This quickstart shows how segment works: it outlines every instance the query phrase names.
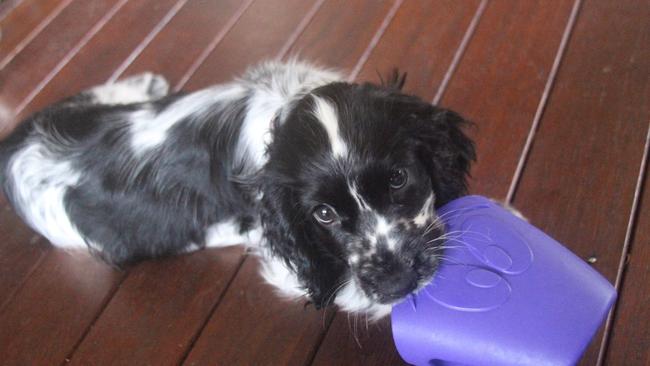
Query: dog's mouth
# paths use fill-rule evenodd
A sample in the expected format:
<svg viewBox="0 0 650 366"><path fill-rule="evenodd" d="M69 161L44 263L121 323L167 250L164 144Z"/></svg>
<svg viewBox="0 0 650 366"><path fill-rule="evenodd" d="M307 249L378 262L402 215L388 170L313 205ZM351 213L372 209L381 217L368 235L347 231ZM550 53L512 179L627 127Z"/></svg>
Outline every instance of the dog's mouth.
<svg viewBox="0 0 650 366"><path fill-rule="evenodd" d="M355 274L360 286L369 298L378 303L390 305L400 302L410 294L416 293L430 283L439 267L440 257L439 250L423 250L410 260L400 259L389 261L376 261L384 263L362 264Z"/></svg>
<svg viewBox="0 0 650 366"><path fill-rule="evenodd" d="M430 283L434 277L442 257L445 246L446 238L444 226L436 224L439 220L432 220L425 226L415 229L412 225L410 230L393 231L390 235L391 246L387 245L388 241L380 237L372 246L362 242L354 247L356 250L347 254L346 259L349 272L348 277L356 291L359 301L367 306L377 305L390 307L404 300L410 295L418 292Z"/></svg>
<svg viewBox="0 0 650 366"><path fill-rule="evenodd" d="M435 275L437 267L423 271L418 271L413 280L408 282L397 282L381 289L380 291L375 292L374 298L381 304L393 305L402 301L410 295L418 292L427 285L429 284Z"/></svg>

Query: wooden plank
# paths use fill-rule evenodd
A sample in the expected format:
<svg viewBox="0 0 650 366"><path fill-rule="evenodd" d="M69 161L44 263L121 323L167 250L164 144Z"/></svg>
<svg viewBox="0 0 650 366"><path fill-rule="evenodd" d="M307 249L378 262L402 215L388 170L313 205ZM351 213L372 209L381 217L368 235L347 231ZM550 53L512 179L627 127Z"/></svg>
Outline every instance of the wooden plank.
<svg viewBox="0 0 650 366"><path fill-rule="evenodd" d="M328 331L327 335L316 356L312 365L407 365L397 353L392 336L390 318L385 318L375 323L366 324L365 318L341 313L337 314Z"/></svg>
<svg viewBox="0 0 650 366"><path fill-rule="evenodd" d="M198 339L184 364L189 365L203 365L212 363L216 360L223 365L237 364L302 365L307 363L315 351L326 325L330 320L332 312L317 311L312 307L307 307L292 300L280 300L271 285L264 284L258 273L258 261L254 258L249 257Z"/></svg>
<svg viewBox="0 0 650 366"><path fill-rule="evenodd" d="M450 63L467 27L476 11L479 1L468 1L464 2L427 0L429 1L406 1L398 11L385 33L368 59L358 76L359 81L378 81L378 74L385 74L398 66L400 70L409 74L405 92L418 95L429 101L432 98Z"/></svg>
<svg viewBox="0 0 650 366"><path fill-rule="evenodd" d="M47 244L22 221L4 201L2 196L0 206L0 311L26 279L31 272L40 261L47 249Z"/></svg>
<svg viewBox="0 0 650 366"><path fill-rule="evenodd" d="M175 365L179 363L196 332L204 323L220 294L225 289L242 259L243 248L238 246L220 250L207 250L187 255L156 261L145 262L130 271L128 277L122 284L84 340L73 354L71 364L79 365L98 364L134 364Z"/></svg>
<svg viewBox="0 0 650 366"><path fill-rule="evenodd" d="M650 317L650 258L650 208L650 181L646 174L644 193L639 204L640 209L630 250L626 257L624 278L620 289L615 316L605 358L604 365L650 365L650 329L647 324Z"/></svg>
<svg viewBox="0 0 650 366"><path fill-rule="evenodd" d="M224 290L237 271L242 255L242 248L238 247L225 250L209 250L196 253L187 259L183 257L162 262L144 263L131 273L120 286L115 295L71 357L73 363L83 364L99 362L115 362L117 353L124 355L123 363L148 363L159 364L176 363L185 356L197 335L218 303ZM277 20L264 29L266 33L278 33L273 37L256 40L250 39L246 47L257 48L269 47L264 42L273 39L283 40L300 22L302 15L311 4L303 2L291 3L284 0L266 1L255 3L244 14L224 39L246 35L247 31L258 28L262 17L267 16L265 9L271 8L284 15L281 22ZM223 75L224 70L217 67L203 73L204 78L232 78L233 75ZM153 41L150 47L158 50L157 42L167 41L164 36ZM167 27L185 24L172 22ZM183 72L188 65L179 65ZM254 62L239 58L246 64ZM171 70L174 75L179 75L178 70ZM189 83L188 88L193 89L196 85ZM163 352L160 345L168 345ZM176 52L183 52L183 48L177 48ZM147 291L147 296L142 296L143 291ZM143 315L141 309L148 309ZM135 303L138 310L134 311Z"/></svg>
<svg viewBox="0 0 650 366"><path fill-rule="evenodd" d="M643 1L626 0L614 3L593 1L584 3L533 145L515 197L515 203L532 222L566 245L579 256L596 260L594 267L612 282L615 278L625 237L627 220L633 200L638 167L643 152L645 132L650 115L650 89L647 77L650 73L650 54L647 46L650 42L650 8L643 5ZM601 334L593 340L581 363L591 365L596 363Z"/></svg>
<svg viewBox="0 0 650 366"><path fill-rule="evenodd" d="M467 130L476 144L479 159L473 167L470 190L474 193L501 199L505 198L550 73L558 48L572 9L573 0L554 1L554 6L548 6L542 2L498 1L489 4L463 57L444 93L440 105L457 111L476 124L476 128Z"/></svg>
<svg viewBox="0 0 650 366"><path fill-rule="evenodd" d="M239 8L243 2L236 0L206 1L200 0L190 0L170 22L151 42L124 72L124 77L146 71L162 74L169 81L170 85L177 85L182 76L192 65L194 61L218 34L223 31L228 22Z"/></svg>
<svg viewBox="0 0 650 366"><path fill-rule="evenodd" d="M19 0L7 0L0 2L0 21L1 21L7 17L15 8L21 1Z"/></svg>
<svg viewBox="0 0 650 366"><path fill-rule="evenodd" d="M21 103L48 75L59 62L70 54L91 28L99 21L114 7L116 1L106 0L87 1L83 0L75 0L68 6L4 68L0 72L0 100L7 115L13 115L14 111ZM0 122L0 138L6 135L19 120L4 117Z"/></svg>
<svg viewBox="0 0 650 366"><path fill-rule="evenodd" d="M37 94L22 101L17 111L20 116L24 116L42 108L60 98L72 95L82 90L106 81L111 74L132 51L147 35L175 4L178 0L144 0L142 1L129 1L119 10L105 26L101 28L77 54L41 89L36 90ZM88 72L79 72L86 69Z"/></svg>
<svg viewBox="0 0 650 366"><path fill-rule="evenodd" d="M332 313L317 312L310 308L305 309L303 303L298 301L284 301L278 298L272 289L264 283L257 272L257 262L249 257L244 264L244 269L239 273L195 344L185 363L190 364L204 364L216 359L225 364L306 364L313 356L330 322ZM337 17L341 6L340 2L335 1L323 5L297 42L296 48L304 47L309 50L309 60L319 59L319 55L327 55L332 49L333 44L345 51L338 54L336 58L328 59L327 67L348 68L354 65L365 51L359 44L368 44L375 33L359 29L373 27L377 30L388 12L391 2L382 7L383 12L372 12L372 17L354 13L350 16ZM353 9L361 13L375 3L369 0L365 2L359 2ZM249 352L241 352L241 345L245 345ZM316 42L313 38L318 38L323 42ZM350 37L351 33L359 36ZM360 23L359 19L363 19L364 23ZM361 41L355 37L362 37ZM325 26L329 22L329 27Z"/></svg>
<svg viewBox="0 0 650 366"><path fill-rule="evenodd" d="M326 2L318 12L313 20L294 44L287 52L288 57L297 56L324 66L350 71L366 48L394 2L392 1L358 1L332 0Z"/></svg>
<svg viewBox="0 0 650 366"><path fill-rule="evenodd" d="M37 268L13 299L0 314L0 357L4 365L32 365L61 364L96 315L96 309L107 301L120 274L108 266L88 257L86 253L73 255L60 251L50 251L51 255L47 255L42 265Z"/></svg>
<svg viewBox="0 0 650 366"><path fill-rule="evenodd" d="M286 0L265 0L254 3L198 68L181 86L188 90L194 90L211 85L228 81L234 76L241 74L247 67L261 60L274 58L308 11L314 5L314 1Z"/></svg>
<svg viewBox="0 0 650 366"><path fill-rule="evenodd" d="M19 4L5 17L0 20L0 69L2 69L17 52L21 49L42 30L44 26L56 16L62 9L71 2L68 0L54 0L50 1L34 0L25 0Z"/></svg>

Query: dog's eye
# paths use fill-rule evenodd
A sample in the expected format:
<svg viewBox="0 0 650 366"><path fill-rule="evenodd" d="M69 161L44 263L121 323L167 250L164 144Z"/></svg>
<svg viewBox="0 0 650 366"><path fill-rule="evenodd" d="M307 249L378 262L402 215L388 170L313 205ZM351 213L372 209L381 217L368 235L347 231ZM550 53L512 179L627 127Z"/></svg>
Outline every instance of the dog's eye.
<svg viewBox="0 0 650 366"><path fill-rule="evenodd" d="M326 204L321 204L316 207L313 212L313 216L315 217L317 221L324 225L328 225L334 222L338 218L336 211L330 206Z"/></svg>
<svg viewBox="0 0 650 366"><path fill-rule="evenodd" d="M401 188L407 183L408 177L406 170L401 168L399 169L395 169L392 171L389 179L391 188L395 189L399 189Z"/></svg>

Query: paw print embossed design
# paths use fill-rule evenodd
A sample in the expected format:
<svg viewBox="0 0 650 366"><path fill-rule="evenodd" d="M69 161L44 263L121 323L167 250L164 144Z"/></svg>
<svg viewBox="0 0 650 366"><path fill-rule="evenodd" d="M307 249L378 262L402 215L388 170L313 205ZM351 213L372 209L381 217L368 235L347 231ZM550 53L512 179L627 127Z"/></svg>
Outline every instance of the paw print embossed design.
<svg viewBox="0 0 650 366"><path fill-rule="evenodd" d="M582 259L542 231L486 198L478 196L466 196L448 203L437 211L447 227L445 249L438 271L431 282L407 301L394 305L391 316L391 324L396 347L406 362L416 365L487 365L504 366L575 365L606 316L616 297L615 288Z"/></svg>
<svg viewBox="0 0 650 366"><path fill-rule="evenodd" d="M508 300L512 293L512 288L507 277L523 274L530 267L534 259L533 252L522 235L513 227L495 217L485 214L488 205L470 207L447 216L447 248L443 261L445 265L444 271L435 278L431 289L426 289L425 293L442 306L459 311L481 312L495 309ZM461 221L449 220L460 215L464 216ZM466 296L472 294L477 296Z"/></svg>

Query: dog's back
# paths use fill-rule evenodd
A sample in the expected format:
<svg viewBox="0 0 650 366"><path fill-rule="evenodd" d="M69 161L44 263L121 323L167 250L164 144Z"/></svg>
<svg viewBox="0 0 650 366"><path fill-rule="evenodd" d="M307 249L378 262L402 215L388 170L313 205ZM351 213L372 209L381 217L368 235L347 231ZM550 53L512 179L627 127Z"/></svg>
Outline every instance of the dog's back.
<svg viewBox="0 0 650 366"><path fill-rule="evenodd" d="M66 248L89 248L111 262L118 263L194 250L204 246L220 246L225 239L234 244L241 242L238 235L247 232L257 221L254 205L255 193L248 188L251 178L263 163L266 136L275 115L298 95L324 83L337 79L336 74L293 63L268 63L254 69L235 82L216 86L186 95L167 96L168 84L160 76L144 73L110 84L100 85L52 106L23 122L9 138L0 143L1 184L9 200L25 221L54 244ZM222 235L224 231L234 235Z"/></svg>

